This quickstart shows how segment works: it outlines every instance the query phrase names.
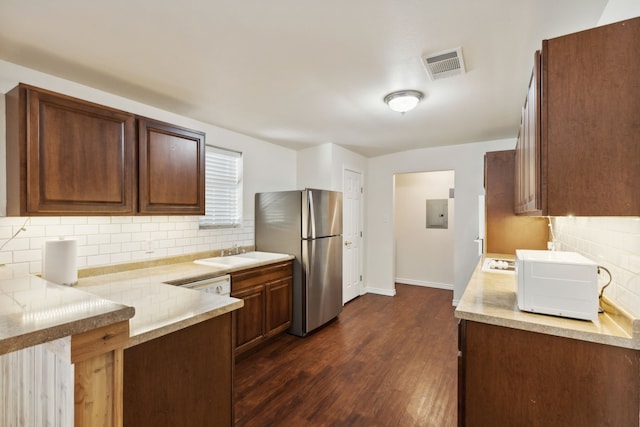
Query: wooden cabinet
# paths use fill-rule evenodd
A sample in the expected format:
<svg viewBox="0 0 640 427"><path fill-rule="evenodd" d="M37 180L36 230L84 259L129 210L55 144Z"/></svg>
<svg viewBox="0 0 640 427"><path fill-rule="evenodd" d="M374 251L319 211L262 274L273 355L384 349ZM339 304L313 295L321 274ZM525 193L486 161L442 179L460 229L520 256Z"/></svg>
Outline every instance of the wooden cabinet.
<svg viewBox="0 0 640 427"><path fill-rule="evenodd" d="M181 214L204 215L205 211L205 137L204 133L187 129L145 118L138 118L139 158L139 213L144 214Z"/></svg>
<svg viewBox="0 0 640 427"><path fill-rule="evenodd" d="M128 348L124 350L124 368L123 427L152 426L198 426L227 427L233 426L233 374L234 358L232 344L232 313L224 314Z"/></svg>
<svg viewBox="0 0 640 427"><path fill-rule="evenodd" d="M241 282L238 286L239 290L234 290L231 294L232 297L238 298L244 300L244 306L235 313L236 338L236 349L238 353L244 349L249 348L262 341L265 334L265 293L264 284L260 284L243 290Z"/></svg>
<svg viewBox="0 0 640 427"><path fill-rule="evenodd" d="M16 216L43 215L133 214L135 210L135 115L24 85L20 85L6 95L7 137L7 214Z"/></svg>
<svg viewBox="0 0 640 427"><path fill-rule="evenodd" d="M244 300L244 306L233 313L236 333L236 355L255 347L269 338L287 330L291 324L292 312L292 261L282 262L231 273L231 296Z"/></svg>
<svg viewBox="0 0 640 427"><path fill-rule="evenodd" d="M579 426L638 426L640 406L640 351L476 322L461 320L459 327L459 426Z"/></svg>
<svg viewBox="0 0 640 427"><path fill-rule="evenodd" d="M21 84L6 94L7 154L7 212L8 216L67 215L110 215L159 214L204 215L205 173L205 134L141 117L129 113L26 85Z"/></svg>
<svg viewBox="0 0 640 427"><path fill-rule="evenodd" d="M513 178L515 171L516 152L512 150L488 152L485 155L485 211L486 229L486 253L505 254L515 254L515 249L536 249L543 250L547 249L547 244L549 231L546 218L539 217L519 216L515 215L513 205L514 183Z"/></svg>
<svg viewBox="0 0 640 427"><path fill-rule="evenodd" d="M640 55L629 55L629 46L640 46L640 17L544 41L540 57L535 66L517 146L516 195L515 210L519 214L562 216L567 215L592 216L640 216L640 145L638 139L640 128L640 99L637 95L640 87Z"/></svg>
<svg viewBox="0 0 640 427"><path fill-rule="evenodd" d="M266 300L265 301L265 317L266 321L265 328L265 335L269 337L273 336L285 330L290 326L292 318L292 276L289 275L281 279L271 281L265 285Z"/></svg>
<svg viewBox="0 0 640 427"><path fill-rule="evenodd" d="M540 109L538 92L540 85L540 75L539 71L540 57L539 52L536 52L534 61L535 65L530 78L528 93L522 110L521 121L515 153L515 162L516 168L514 172L515 177L514 194L515 200L514 211L520 213L532 213L541 211L540 182L540 136L539 115Z"/></svg>

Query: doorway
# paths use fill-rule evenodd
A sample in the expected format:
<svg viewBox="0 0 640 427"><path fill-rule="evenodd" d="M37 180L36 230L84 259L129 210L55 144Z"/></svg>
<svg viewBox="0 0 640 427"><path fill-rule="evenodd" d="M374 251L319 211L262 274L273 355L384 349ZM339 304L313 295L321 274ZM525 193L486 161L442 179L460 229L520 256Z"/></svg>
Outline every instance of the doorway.
<svg viewBox="0 0 640 427"><path fill-rule="evenodd" d="M343 194L343 304L344 304L360 295L361 285L362 280L361 255L362 227L361 223L362 207L362 177L360 173L348 169L344 169Z"/></svg>
<svg viewBox="0 0 640 427"><path fill-rule="evenodd" d="M451 170L396 174L394 178L394 209L395 259L395 282L400 283L453 290L454 278L454 265L455 193L455 172Z"/></svg>

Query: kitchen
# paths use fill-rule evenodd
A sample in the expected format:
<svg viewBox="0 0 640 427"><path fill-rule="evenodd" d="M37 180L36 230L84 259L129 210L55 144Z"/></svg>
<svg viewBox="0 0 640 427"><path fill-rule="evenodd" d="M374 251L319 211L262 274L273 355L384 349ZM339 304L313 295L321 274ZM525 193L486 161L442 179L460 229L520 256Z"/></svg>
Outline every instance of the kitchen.
<svg viewBox="0 0 640 427"><path fill-rule="evenodd" d="M391 200L391 182L393 174L400 171L437 170L456 170L456 210L458 217L455 240L456 250L453 261L455 268L454 303L460 299L477 261L477 249L473 241L476 237L477 195L482 194L483 154L487 152L514 148L514 138L408 151L368 158L332 143L295 151L239 134L114 95L7 62L0 62L0 74L4 93L20 80L85 99L205 131L208 139L224 141L226 147L243 152L244 170L244 210L243 227L232 232L219 230L199 230L197 217L31 217L21 233L0 252L1 261L20 273L38 273L40 269L40 248L44 240L63 235L80 239L79 268L115 264L231 247L234 242L243 247L253 245L253 193L307 186L341 190L342 185L342 167L359 171L365 176L363 293L394 294L393 240ZM637 218L558 218L556 222L556 239L569 248L580 251L587 245L606 249L597 253L603 261L618 267L625 277L609 289L615 299L628 302L631 307L640 307L638 292L638 276L631 267L637 258ZM26 218L2 218L3 238L8 239L23 226ZM615 9L616 4L622 4L617 20L638 15L628 3L610 1L609 6ZM319 172L314 176L308 176L311 170Z"/></svg>

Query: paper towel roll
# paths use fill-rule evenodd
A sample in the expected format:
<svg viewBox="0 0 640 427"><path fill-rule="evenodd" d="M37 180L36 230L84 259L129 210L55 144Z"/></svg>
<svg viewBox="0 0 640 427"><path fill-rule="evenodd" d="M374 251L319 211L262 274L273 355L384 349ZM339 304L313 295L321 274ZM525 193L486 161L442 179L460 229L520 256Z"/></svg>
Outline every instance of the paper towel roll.
<svg viewBox="0 0 640 427"><path fill-rule="evenodd" d="M59 240L45 241L43 246L42 261L42 278L49 281L59 284L70 285L75 285L77 282L77 244L76 240L67 240L61 239Z"/></svg>

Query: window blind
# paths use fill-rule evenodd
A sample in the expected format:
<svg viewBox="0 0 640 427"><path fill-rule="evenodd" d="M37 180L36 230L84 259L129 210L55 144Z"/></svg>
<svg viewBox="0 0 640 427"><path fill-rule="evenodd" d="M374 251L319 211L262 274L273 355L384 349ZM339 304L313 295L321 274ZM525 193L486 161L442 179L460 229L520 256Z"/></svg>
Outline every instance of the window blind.
<svg viewBox="0 0 640 427"><path fill-rule="evenodd" d="M207 145L205 161L206 165L205 192L205 216L200 218L200 228L212 228L239 227L241 218L242 182L242 153Z"/></svg>

